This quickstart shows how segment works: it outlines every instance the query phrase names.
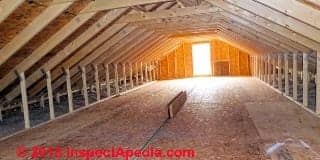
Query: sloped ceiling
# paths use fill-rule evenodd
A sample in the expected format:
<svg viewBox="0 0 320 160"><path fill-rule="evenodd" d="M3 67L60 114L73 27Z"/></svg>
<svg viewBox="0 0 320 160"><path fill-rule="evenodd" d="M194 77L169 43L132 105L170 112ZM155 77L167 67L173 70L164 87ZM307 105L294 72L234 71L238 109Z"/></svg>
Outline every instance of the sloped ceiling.
<svg viewBox="0 0 320 160"><path fill-rule="evenodd" d="M57 89L64 83L62 68L69 68L75 84L79 77L79 66L86 66L89 74L92 69L91 65L98 65L101 71L104 64L119 63L145 63L158 60L167 53L181 45L181 41L201 41L216 38L229 42L253 55L273 55L281 53L309 53L311 58L311 65L315 66L315 51L320 50L320 29L319 18L320 14L318 1L304 0L249 0L245 1L235 0L106 0L14 0L1 0L0 5L0 97L2 103L12 101L20 94L17 73L25 72L26 76L29 95L34 96L45 88L44 76L43 71L51 71L53 82L53 87Z"/></svg>

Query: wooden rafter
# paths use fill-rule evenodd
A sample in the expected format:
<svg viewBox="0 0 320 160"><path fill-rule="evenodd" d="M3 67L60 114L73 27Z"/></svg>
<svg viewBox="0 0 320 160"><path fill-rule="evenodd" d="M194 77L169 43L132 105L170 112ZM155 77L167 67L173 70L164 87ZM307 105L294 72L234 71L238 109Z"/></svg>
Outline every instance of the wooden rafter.
<svg viewBox="0 0 320 160"><path fill-rule="evenodd" d="M116 58L115 62L122 62L124 61L131 62L131 58L130 57L134 56L134 57L138 55L140 53L146 52L146 50L152 46L153 46L158 43L160 43L167 38L164 36L152 36L144 42L139 44L138 45L138 46L126 53L125 53L121 56Z"/></svg>
<svg viewBox="0 0 320 160"><path fill-rule="evenodd" d="M81 77L78 66L84 67L93 64L97 66L105 63L148 62L158 59L178 47L182 43L177 39L171 39L167 36L190 34L206 34L210 33L219 36L223 40L233 44L237 47L253 55L257 54L284 53L296 53L300 51L306 52L312 49L320 51L320 24L318 20L320 13L317 9L308 7L298 1L288 0L279 1L273 0L250 0L246 1L230 0L206 0L214 6L202 6L178 8L177 0L96 0L80 12L77 17L81 17L81 23L77 23L73 20L51 37L22 62L19 64L4 77L0 81L0 92L16 79L15 71L22 72L26 71L59 44L81 25L99 11L108 10L107 15L111 15L103 22L103 18L98 21L99 25L94 24L65 48L60 51L26 79L26 88L33 86L29 90L33 97L47 86L45 81L38 81L44 78L42 71L51 71L54 90L66 82L60 67L70 68L70 75L72 79L72 84L76 84ZM0 65L4 63L35 35L66 8L72 4L73 0L54 0L48 8L53 7L60 8L55 13L52 9L52 15L45 17L48 19L22 38L23 32L35 22L40 23L38 19L46 10L30 24L0 51L9 55L0 54ZM4 96L10 101L19 95L19 87L17 87ZM154 10L149 7L140 5L151 4L155 6L169 1L174 3L164 3L172 7L169 11L164 6ZM123 7L134 8L142 13L129 12ZM93 80L94 74L88 74L88 81ZM86 72L91 73L93 68L87 67ZM95 35L107 26L105 31L98 35ZM291 6L284 5L289 2L293 2ZM8 14L15 9L7 9ZM124 16L119 18L122 13L128 13ZM95 69L102 72L101 67ZM92 40L85 44L91 37ZM7 0L3 0L0 4L3 3ZM13 42L18 42L13 46Z"/></svg>
<svg viewBox="0 0 320 160"><path fill-rule="evenodd" d="M247 21L246 20L233 15L234 14L226 13L220 13L225 16L229 18L231 22L229 23L233 23L235 22L240 25L246 26L246 27L256 31L267 35L274 39L278 40L298 50L306 52L310 50L310 49L299 43L291 40L270 30L267 28L262 27L254 23Z"/></svg>
<svg viewBox="0 0 320 160"><path fill-rule="evenodd" d="M147 4L163 2L168 2L173 0L106 0L95 0L95 4L89 8L85 11L83 12L91 12L107 10L119 8L134 6Z"/></svg>
<svg viewBox="0 0 320 160"><path fill-rule="evenodd" d="M109 48L114 45L130 33L136 29L133 27L128 27L115 34L110 35L113 37L108 41L106 42L101 46L97 48L93 48L94 46L98 46L97 45L91 46L88 48L85 49L91 49L90 56L86 55L89 53L85 52L86 56L83 60L76 58L77 55L74 56L73 61L73 66L67 66L71 68L70 71L70 75L73 76L79 72L78 67L79 66L86 66L89 64L100 55L103 54L106 49ZM64 83L64 81L63 77L60 77L64 74L58 70L57 69L57 72L58 73L51 75L55 77L52 78L59 79L54 82L53 85L53 91ZM31 89L30 91L31 95L34 95L43 89L44 85L37 85L37 86ZM120 28L115 28L118 29Z"/></svg>
<svg viewBox="0 0 320 160"><path fill-rule="evenodd" d="M149 32L146 32L142 35L138 37L133 39L125 45L126 46L120 47L114 52L111 53L110 56L108 56L96 62L106 64L112 63L120 56L121 56L127 52L133 49L134 47L135 46L130 44L136 44L141 43L153 34L155 33L151 31L147 31ZM117 53L118 50L118 54L114 54Z"/></svg>
<svg viewBox="0 0 320 160"><path fill-rule="evenodd" d="M221 9L214 7L207 7L197 6L197 7L177 8L176 9L164 10L157 11L144 13L130 14L123 17L119 19L118 23L125 23L143 21L155 19L170 18L193 15L208 14L213 14L213 13L221 11Z"/></svg>
<svg viewBox="0 0 320 160"><path fill-rule="evenodd" d="M1 23L16 9L26 0L3 0L1 1L0 2L0 23Z"/></svg>
<svg viewBox="0 0 320 160"><path fill-rule="evenodd" d="M96 53L91 51L96 48L98 46L105 41L111 36L118 31L123 27L127 25L126 23L118 23L120 24L115 24L113 25L105 31L103 31L105 32L97 37L99 38L97 38L91 42L86 46L80 50L80 53L77 53L71 58L72 59L65 61L69 63L64 63L63 66L71 67L72 66L79 62L84 56L88 56L88 54L94 53ZM33 95L41 90L44 86L45 85L40 83L39 86L37 83L37 86L31 89L31 95ZM169 7L173 7L171 3L166 3L162 5L156 7L156 10L160 9L164 9ZM56 79L58 75L60 76L62 75L61 70L56 70L58 71L53 71L53 75L53 79ZM17 95L17 93L11 92L10 94L6 96L7 99L11 97L13 96L9 96L11 93ZM94 54L96 55L100 55L103 49L104 48L99 48L101 49L99 54ZM148 6L147 9L151 9L149 8L154 6ZM129 14L136 13L131 11ZM125 32L127 31L121 33L129 34ZM110 20L111 16L107 19ZM58 73L56 74L54 74L54 73Z"/></svg>
<svg viewBox="0 0 320 160"><path fill-rule="evenodd" d="M139 46L135 46L138 44L141 44L142 41L147 41L151 39L148 39L156 36L154 35L149 35L151 34L144 36L142 37L138 37L136 42L135 40L135 43L128 43L123 47L117 47L118 49L116 50L121 50L121 51L125 49L126 51L122 52L119 53L125 54L124 53L129 50L131 51L132 50L139 49ZM113 60L110 60L108 59L104 62L100 64L108 64L115 63L113 64L125 63L129 61L115 61L116 58L113 58ZM90 73L92 71L89 67L88 73ZM89 76L89 79L94 77L93 76L92 74L90 78ZM117 54L116 57L122 56ZM98 71L101 72L104 70L102 69L100 70ZM75 82L77 81L76 77L75 79L74 78Z"/></svg>
<svg viewBox="0 0 320 160"><path fill-rule="evenodd" d="M269 47L262 46L262 45L256 42L253 42L250 40L238 35L231 32L227 32L219 31L217 34L221 36L226 39L232 39L232 40L237 42L242 45L252 49L253 50L255 50L254 53L259 54L263 54L274 51L275 50ZM253 52L249 52L247 53L251 53Z"/></svg>
<svg viewBox="0 0 320 160"><path fill-rule="evenodd" d="M227 5L229 5L239 7L240 11L240 13L238 10L238 14L243 14L241 15L247 14L243 12L249 12L255 14L250 18L256 19L257 16L266 19L268 19L269 23L273 23L274 24L279 25L287 29L290 29L292 33L299 34L305 37L307 37L315 41L317 41L319 46L320 38L320 30L314 28L291 17L285 15L279 12L265 6L259 3L252 1L253 0L243 1L227 0L227 4L226 1L218 0L207 0L211 3L214 4L221 3L221 2Z"/></svg>
<svg viewBox="0 0 320 160"><path fill-rule="evenodd" d="M95 64L101 64L107 59L112 59L114 56L114 54L119 54L119 52L122 52L121 48L125 48L126 49L130 47L126 47L135 41L139 41L147 36L151 35L152 33L151 31L147 31L144 29L139 29L137 30L121 40L115 45L111 46L108 50L104 50L104 54L102 56L96 57L96 59L92 62Z"/></svg>
<svg viewBox="0 0 320 160"><path fill-rule="evenodd" d="M76 0L71 0L63 3L56 3L52 4L48 7L38 16L24 29L15 37L7 44L0 50L0 66L7 60L12 56L22 47L31 39L45 27L53 20L57 17L75 1Z"/></svg>
<svg viewBox="0 0 320 160"><path fill-rule="evenodd" d="M262 4L277 10L287 15L297 19L301 21L311 25L319 29L320 29L320 14L319 10L309 7L308 7L301 3L296 0L256 0L256 1L261 3Z"/></svg>
<svg viewBox="0 0 320 160"><path fill-rule="evenodd" d="M126 9L118 9L120 10L115 10L111 12L109 12L94 24L90 27L82 34L68 45L62 50L59 52L46 63L40 67L41 68L37 70L30 75L27 79L29 83L27 83L27 87L31 86L32 85L40 79L41 79L43 75L41 71L42 69L45 70L50 70L57 66L59 64L73 53L80 47L83 45L96 34L107 26L114 20L126 11ZM4 85L10 82L8 78L6 78L10 76L10 72L7 76L0 80L0 83L4 84L3 87L7 87ZM19 92L15 92L17 88L13 90L15 91L10 93L13 96L7 96L8 100L12 100L14 98L19 95ZM125 26L121 24L118 28ZM80 55L77 57L81 57ZM20 66L20 64L16 67ZM102 35L106 36L105 34ZM28 57L27 60L29 59ZM30 61L25 61L28 62ZM26 67L28 66L23 66ZM12 77L13 79L13 74Z"/></svg>
<svg viewBox="0 0 320 160"><path fill-rule="evenodd" d="M67 24L63 27L46 41L42 44L36 49L29 56L16 66L6 75L0 81L1 85L0 87L0 91L1 91L10 84L13 80L17 78L16 71L20 72L24 72L26 71L42 58L49 53L52 49L58 45L65 39L70 35L83 24L97 13L93 12L91 13L83 14L79 15L74 18ZM67 55L69 53L68 50L63 50L64 54ZM38 72L42 75L42 72L39 70ZM48 64L52 65L52 62ZM27 84L28 88L29 84ZM59 57L61 57L60 54ZM46 70L48 70L47 67Z"/></svg>
<svg viewBox="0 0 320 160"><path fill-rule="evenodd" d="M257 24L258 26L266 28L286 38L299 43L309 48L316 49L320 49L319 45L320 44L314 41L313 41L306 37L299 34L297 34L291 30L290 30L284 26L279 25L271 21L256 15L250 12L248 12L241 8L233 5L229 4L222 0L206 0L210 3L223 9L227 12L233 14L233 15L246 20L247 21Z"/></svg>

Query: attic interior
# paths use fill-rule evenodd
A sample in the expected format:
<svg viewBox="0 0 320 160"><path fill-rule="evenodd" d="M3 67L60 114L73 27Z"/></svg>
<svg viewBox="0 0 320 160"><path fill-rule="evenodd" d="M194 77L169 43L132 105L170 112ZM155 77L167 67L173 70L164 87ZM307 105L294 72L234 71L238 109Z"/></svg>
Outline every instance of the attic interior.
<svg viewBox="0 0 320 160"><path fill-rule="evenodd" d="M38 158L47 159L116 158L133 159L137 158L164 159L188 158L193 159L238 159L242 160L271 159L320 159L320 84L320 64L320 1L314 0L117 0L0 0L0 159L19 159ZM159 149L163 155L142 155L132 154L107 155L106 149L126 147L128 151ZM45 154L35 156L31 151L37 146L41 146ZM65 146L55 150L54 155L49 150L59 146ZM97 150L104 150L103 154L98 154Z"/></svg>

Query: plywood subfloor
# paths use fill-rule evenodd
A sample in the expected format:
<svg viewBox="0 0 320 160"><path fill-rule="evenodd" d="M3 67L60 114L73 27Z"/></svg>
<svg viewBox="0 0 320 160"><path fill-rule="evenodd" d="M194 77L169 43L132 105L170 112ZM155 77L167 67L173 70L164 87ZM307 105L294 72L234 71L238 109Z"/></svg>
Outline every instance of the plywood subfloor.
<svg viewBox="0 0 320 160"><path fill-rule="evenodd" d="M151 140L149 146L160 148L164 150L181 148L186 149L194 149L196 153L196 159L219 159L223 160L234 159L246 160L267 159L264 155L264 148L266 144L274 143L275 139L267 139L263 132L269 136L268 132L283 134L290 125L285 125L288 119L279 117L278 120L284 122L271 125L265 125L268 121L268 113L278 117L283 114L272 114L276 112L286 114L294 119L300 112L304 113L303 122L298 130L293 132L307 132L312 131L310 141L306 140L315 150L320 149L316 146L320 143L316 140L320 135L320 131L316 129L320 122L309 114L305 113L298 108L295 104L291 103L284 97L275 92L260 81L248 77L232 78L221 78L201 78L158 82L150 86L145 87L120 97L114 98L43 126L12 137L0 143L0 159L16 159L15 151L18 146L32 147L37 145L71 147L81 149L121 147L128 147L132 149L140 149L162 124L167 117L166 103L170 101L178 92L184 89L188 91L189 96L185 105L175 118L168 121ZM255 108L265 109L270 102L277 103L287 105L288 108L279 110L268 110L261 112ZM295 107L299 112L282 113ZM261 131L261 126L256 125L266 126L271 129ZM279 124L284 124L280 127L274 127Z"/></svg>

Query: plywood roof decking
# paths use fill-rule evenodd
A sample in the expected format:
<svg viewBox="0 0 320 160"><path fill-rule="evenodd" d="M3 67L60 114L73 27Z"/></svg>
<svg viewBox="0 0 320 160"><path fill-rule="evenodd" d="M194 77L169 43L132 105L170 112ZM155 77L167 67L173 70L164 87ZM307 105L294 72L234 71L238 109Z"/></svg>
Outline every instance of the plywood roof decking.
<svg viewBox="0 0 320 160"><path fill-rule="evenodd" d="M43 2L39 2L45 6L41 6L34 3L30 3L26 1L21 4L14 12L1 23L0 24L0 48L1 48L11 40L22 30L30 23L31 23L33 19L39 15L44 10L51 0Z"/></svg>
<svg viewBox="0 0 320 160"><path fill-rule="evenodd" d="M51 23L35 36L23 47L18 51L17 51L16 55L22 55L22 57L26 57L32 54L32 52L36 49L42 44L50 37L56 33L59 30L73 18L90 2L92 1L88 0L82 0L77 3L77 2L72 5L62 14L53 21ZM17 59L13 56L4 63L0 68L0 78L1 78L5 75L23 60L21 57ZM64 45L69 44L67 43L60 43L61 47L59 48L57 47L58 51ZM46 4L41 3L41 5L36 5L43 8ZM3 65L4 69L1 69ZM55 53L54 50L53 53Z"/></svg>
<svg viewBox="0 0 320 160"><path fill-rule="evenodd" d="M121 1L85 0L74 0L70 6L62 13L35 35L9 58L0 59L5 62L0 63L0 96L10 101L20 94L12 94L15 92L19 93L17 78L14 73L17 68L19 72L26 72L27 78L33 79L27 83L28 90L33 95L46 86L41 82L37 84L41 78L39 71L46 63L51 62L53 58L64 54L65 49L78 39L85 32L94 26L98 20L108 13L120 8L128 8L126 12L117 16L99 32L87 32L95 35L70 53L52 66L44 69L53 70L56 84L64 82L60 80L63 73L58 73L61 67L71 67L79 65L89 65L93 63L111 63L124 61L136 63L141 61L146 62L156 60L167 54L167 50L177 48L183 38L176 38L175 44L171 39L177 36L184 36L187 40L189 35L199 35L203 36L212 35L224 40L229 41L246 50L252 55L263 54L311 52L311 50L320 51L320 27L318 23L320 12L316 7L310 7L310 0L284 0L280 2L276 0L241 1L233 0L150 0L146 1L140 0ZM5 47L10 42L29 24L33 22L50 4L64 3L64 0L33 0L14 5L5 12L13 11L0 23L0 49ZM78 26L72 33L59 41L53 48L47 51L35 54L34 51L51 38L76 16L91 12L97 13L83 24ZM84 49L90 42L94 43L100 39L99 35L106 34L102 31L113 33L96 47L89 49ZM21 66L21 62L32 56L39 56L27 65ZM140 36L134 33L139 30L143 30L151 35ZM127 33L122 32L129 27L138 28ZM9 4L7 0L2 0L0 5ZM311 66L315 65L314 55L311 59ZM313 6L320 5L311 0ZM76 75L79 71L74 69L73 74ZM33 76L37 72L38 76ZM163 38L155 38L159 36Z"/></svg>

